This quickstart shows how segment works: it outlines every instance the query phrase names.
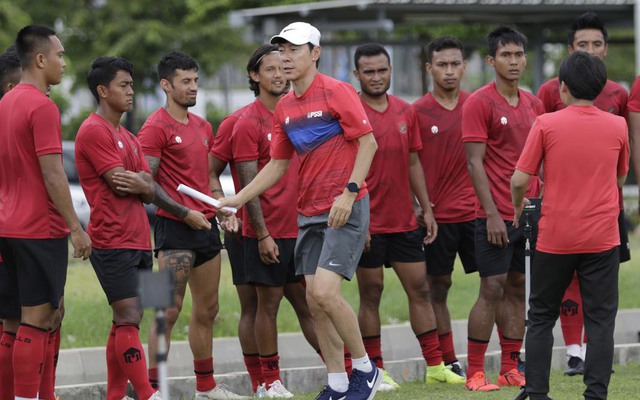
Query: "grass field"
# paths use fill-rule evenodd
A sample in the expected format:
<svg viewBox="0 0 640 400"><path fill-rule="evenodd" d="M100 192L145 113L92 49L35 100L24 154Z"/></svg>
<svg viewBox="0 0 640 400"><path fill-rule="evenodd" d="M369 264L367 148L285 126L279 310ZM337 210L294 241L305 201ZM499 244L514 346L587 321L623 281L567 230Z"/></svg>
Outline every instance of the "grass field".
<svg viewBox="0 0 640 400"><path fill-rule="evenodd" d="M111 321L111 311L89 261L72 260L70 265L65 293L66 313L62 333L62 348L101 346L105 344ZM237 336L237 322L239 318L239 304L231 278L230 268L223 251L223 269L220 287L220 312L213 330L216 337ZM620 271L620 308L640 308L640 299L636 291L640 284L640 237L632 235L632 260L622 265ZM449 307L453 319L466 319L478 293L478 275L474 274L467 276L460 272L463 268L456 268L453 279L454 283L449 296ZM397 278L391 269L385 272L385 290L382 301L381 314L383 324L390 324L408 320L408 310L406 297ZM300 331L292 307L284 300L278 318L279 332ZM172 335L173 340L186 340L191 304L190 296L188 294L183 311ZM350 303L357 309L358 303L357 285L355 281L343 283L343 292ZM141 329L142 340L146 342L149 323L153 313L147 311Z"/></svg>

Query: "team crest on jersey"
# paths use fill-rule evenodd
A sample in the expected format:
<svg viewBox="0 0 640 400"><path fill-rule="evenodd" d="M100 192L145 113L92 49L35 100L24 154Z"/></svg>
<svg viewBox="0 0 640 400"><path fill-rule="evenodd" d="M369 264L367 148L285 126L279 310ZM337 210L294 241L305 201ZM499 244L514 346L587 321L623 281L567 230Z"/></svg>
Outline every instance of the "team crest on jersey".
<svg viewBox="0 0 640 400"><path fill-rule="evenodd" d="M434 125L431 128L431 133L435 135L438 134L439 130L438 126Z"/></svg>
<svg viewBox="0 0 640 400"><path fill-rule="evenodd" d="M209 143L208 138L202 138L203 143L207 148L209 145Z"/></svg>
<svg viewBox="0 0 640 400"><path fill-rule="evenodd" d="M362 121L365 126L367 124L367 120L366 119L362 119L364 120Z"/></svg>
<svg viewBox="0 0 640 400"><path fill-rule="evenodd" d="M182 138L180 136L176 136L175 139L176 142L178 143L182 143Z"/></svg>
<svg viewBox="0 0 640 400"><path fill-rule="evenodd" d="M272 134L270 133L267 134L267 138L270 142L272 139Z"/></svg>
<svg viewBox="0 0 640 400"><path fill-rule="evenodd" d="M610 113L615 114L615 111L614 107L610 107L609 110Z"/></svg>
<svg viewBox="0 0 640 400"><path fill-rule="evenodd" d="M285 120L285 125L288 125L290 121L290 118L287 116Z"/></svg>
<svg viewBox="0 0 640 400"><path fill-rule="evenodd" d="M118 147L121 149L125 148L124 147L123 143L119 140L118 143Z"/></svg>
<svg viewBox="0 0 640 400"><path fill-rule="evenodd" d="M406 123L402 122L399 125L399 130L401 134L406 134L407 132L407 127Z"/></svg>
<svg viewBox="0 0 640 400"><path fill-rule="evenodd" d="M503 125L507 125L508 121L506 117L503 116L502 118L501 116L500 123Z"/></svg>

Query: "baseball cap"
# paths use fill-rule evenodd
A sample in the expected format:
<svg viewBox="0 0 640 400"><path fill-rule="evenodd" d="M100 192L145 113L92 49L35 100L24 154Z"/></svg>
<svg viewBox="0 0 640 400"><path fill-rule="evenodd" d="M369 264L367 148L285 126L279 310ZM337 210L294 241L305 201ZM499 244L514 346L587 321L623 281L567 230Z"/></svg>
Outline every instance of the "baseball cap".
<svg viewBox="0 0 640 400"><path fill-rule="evenodd" d="M317 28L306 22L295 22L286 26L279 34L274 36L270 39L270 43L273 44L279 43L285 41L289 42L295 45L302 45L308 43L318 46L320 42L321 35Z"/></svg>

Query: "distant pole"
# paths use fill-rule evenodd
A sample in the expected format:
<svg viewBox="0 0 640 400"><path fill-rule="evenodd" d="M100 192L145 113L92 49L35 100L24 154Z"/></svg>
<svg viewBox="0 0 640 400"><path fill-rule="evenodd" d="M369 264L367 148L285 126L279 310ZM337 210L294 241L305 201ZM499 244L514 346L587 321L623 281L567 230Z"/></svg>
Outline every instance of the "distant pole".
<svg viewBox="0 0 640 400"><path fill-rule="evenodd" d="M634 28L635 50L635 76L640 75L640 0L636 0L634 7Z"/></svg>

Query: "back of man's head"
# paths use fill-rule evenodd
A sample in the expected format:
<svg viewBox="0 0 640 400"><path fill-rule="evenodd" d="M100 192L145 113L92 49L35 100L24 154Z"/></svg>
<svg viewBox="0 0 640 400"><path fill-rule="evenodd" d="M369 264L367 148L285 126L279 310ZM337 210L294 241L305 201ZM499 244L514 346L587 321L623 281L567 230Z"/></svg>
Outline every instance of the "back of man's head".
<svg viewBox="0 0 640 400"><path fill-rule="evenodd" d="M527 48L527 39L525 35L513 28L505 26L499 26L490 32L487 36L487 41L489 53L489 56L495 57L498 48L510 44L514 44L522 47L525 52Z"/></svg>
<svg viewBox="0 0 640 400"><path fill-rule="evenodd" d="M21 72L20 62L14 45L12 45L4 53L0 55L0 98L11 88L20 82Z"/></svg>
<svg viewBox="0 0 640 400"><path fill-rule="evenodd" d="M433 40L428 44L427 49L427 62L431 63L434 52L438 52L449 49L459 49L464 59L464 46L460 40L452 36L442 36Z"/></svg>
<svg viewBox="0 0 640 400"><path fill-rule="evenodd" d="M599 17L595 12L587 12L582 14L575 19L569 29L567 38L569 46L572 46L575 39L575 35L577 31L582 30L590 29L599 30L602 32L605 43L608 43L608 33L602 21Z"/></svg>
<svg viewBox="0 0 640 400"><path fill-rule="evenodd" d="M29 68L33 63L37 54L46 54L50 48L51 42L50 36L55 36L55 31L47 27L38 25L28 25L20 30L17 35L15 41L15 46L21 65L23 69Z"/></svg>
<svg viewBox="0 0 640 400"><path fill-rule="evenodd" d="M96 59L92 62L91 67L87 76L87 83L90 90L98 103L99 103L98 85L109 86L110 82L114 79L121 70L129 73L133 78L133 65L125 59L120 57L113 57L103 56Z"/></svg>
<svg viewBox="0 0 640 400"><path fill-rule="evenodd" d="M199 67L195 59L187 54L179 51L172 51L172 52L165 54L160 61L157 67L157 71L159 80L165 79L171 81L176 71L181 70L188 71L193 70L198 71Z"/></svg>
<svg viewBox="0 0 640 400"><path fill-rule="evenodd" d="M365 56L368 57L374 56L383 55L387 58L387 61L391 64L389 53L387 51L381 44L375 43L368 43L360 45L356 49L354 55L354 62L355 68L359 70L359 65L358 63L361 57Z"/></svg>
<svg viewBox="0 0 640 400"><path fill-rule="evenodd" d="M602 60L597 57L581 51L577 51L567 56L560 65L559 72L559 81L567 86L570 93L575 99L593 101L601 92L607 81L607 77L606 68Z"/></svg>

